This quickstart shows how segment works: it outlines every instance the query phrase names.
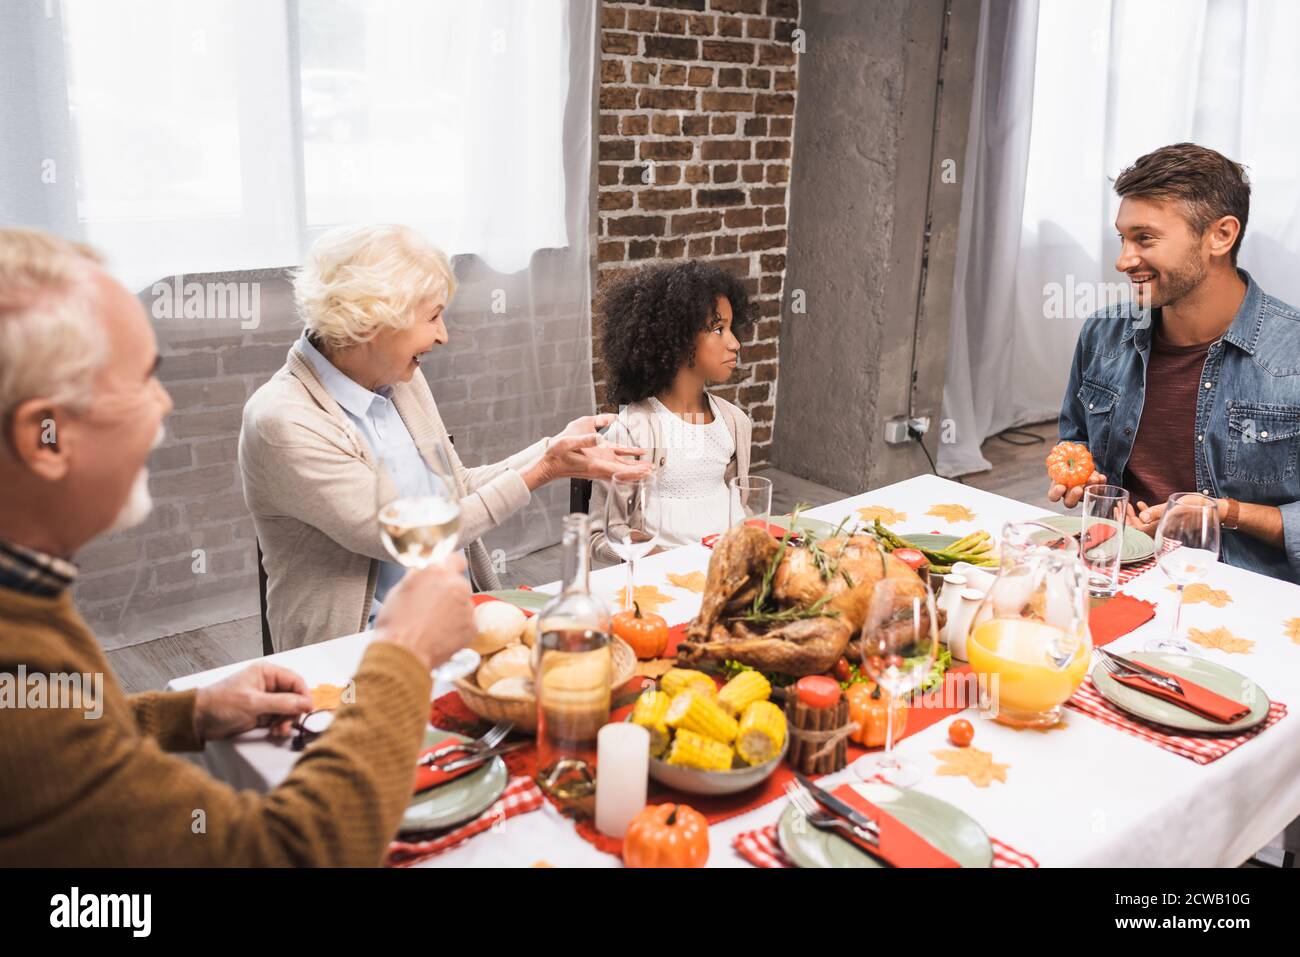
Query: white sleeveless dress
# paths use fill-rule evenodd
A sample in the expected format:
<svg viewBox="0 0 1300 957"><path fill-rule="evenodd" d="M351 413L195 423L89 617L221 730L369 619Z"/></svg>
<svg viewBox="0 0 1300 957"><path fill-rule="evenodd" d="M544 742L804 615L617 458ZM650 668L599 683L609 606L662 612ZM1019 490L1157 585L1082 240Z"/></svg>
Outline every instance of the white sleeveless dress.
<svg viewBox="0 0 1300 957"><path fill-rule="evenodd" d="M728 529L731 494L723 477L735 452L735 444L715 400L709 395L713 421L707 424L694 424L685 421L653 397L649 400L655 415L660 417L663 437L667 450L667 462L658 469L658 487L661 500L661 529L659 540L661 547L671 547L698 542L705 536Z"/></svg>

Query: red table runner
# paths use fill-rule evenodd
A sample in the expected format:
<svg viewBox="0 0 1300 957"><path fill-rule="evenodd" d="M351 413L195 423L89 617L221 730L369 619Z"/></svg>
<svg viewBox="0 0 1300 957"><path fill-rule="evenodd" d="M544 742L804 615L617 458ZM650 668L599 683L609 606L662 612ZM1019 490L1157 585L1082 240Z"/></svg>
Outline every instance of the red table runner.
<svg viewBox="0 0 1300 957"><path fill-rule="evenodd" d="M793 769L783 762L763 784L735 795L709 796L682 793L650 781L648 798L650 803L686 803L703 815L711 825L743 813L783 797L785 784L793 778ZM900 741L970 707L978 705L970 666L963 664L947 670L942 687L910 701L905 729L896 740ZM1095 646L1105 645L1155 616L1155 605L1121 593L1093 608L1089 618ZM485 723L466 707L455 690L431 702L430 723L435 727L476 737L486 729ZM642 689L654 683L652 678L637 676L615 692L611 721L624 720ZM597 847L615 855L621 854L621 840L600 834L589 819L575 822L578 833ZM512 776L536 773L536 749L528 746L503 757ZM685 637L686 623L672 627L664 657L674 657L678 643ZM848 748L849 764L876 748L867 749L850 741ZM493 599L476 594L476 602Z"/></svg>

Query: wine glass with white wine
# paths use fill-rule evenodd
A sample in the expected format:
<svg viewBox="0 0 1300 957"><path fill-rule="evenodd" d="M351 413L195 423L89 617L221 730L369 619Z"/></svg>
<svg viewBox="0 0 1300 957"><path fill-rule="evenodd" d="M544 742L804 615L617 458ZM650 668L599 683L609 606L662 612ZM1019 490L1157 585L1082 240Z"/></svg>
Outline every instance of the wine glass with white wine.
<svg viewBox="0 0 1300 957"><path fill-rule="evenodd" d="M396 563L408 569L420 569L442 562L455 551L459 543L461 510L450 465L441 447L435 445L435 459L432 463L422 458L418 464L401 463L407 467L399 469L396 457L379 458L376 485L376 512L382 543ZM450 681L474 671L480 662L478 654L467 648L459 651L433 672L435 681Z"/></svg>

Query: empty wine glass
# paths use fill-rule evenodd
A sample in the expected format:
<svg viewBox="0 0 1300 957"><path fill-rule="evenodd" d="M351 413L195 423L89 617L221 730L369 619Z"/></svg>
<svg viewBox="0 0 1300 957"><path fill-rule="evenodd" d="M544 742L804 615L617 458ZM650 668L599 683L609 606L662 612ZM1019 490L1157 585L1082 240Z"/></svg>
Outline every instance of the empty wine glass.
<svg viewBox="0 0 1300 957"><path fill-rule="evenodd" d="M612 477L606 503L605 527L607 539L612 549L628 565L627 586L624 605L627 610L633 610L635 597L635 561L649 554L654 548L661 529L661 504L655 475L630 472L619 472Z"/></svg>
<svg viewBox="0 0 1300 957"><path fill-rule="evenodd" d="M1159 566L1177 587L1177 599L1171 630L1167 637L1149 642L1144 650L1195 656L1200 651L1184 639L1180 632L1180 620L1185 586L1204 581L1218 560L1221 538L1220 522L1217 505L1214 500L1195 492L1181 492L1170 496L1157 527L1155 545Z"/></svg>
<svg viewBox="0 0 1300 957"><path fill-rule="evenodd" d="M908 787L920 779L920 768L894 754L894 713L897 708L906 706L901 699L921 686L931 672L939 644L937 621L933 593L926 583L887 578L876 582L861 630L860 641L863 670L888 697L885 749L880 755L860 759L854 766L854 772L866 780L881 779L897 787Z"/></svg>
<svg viewBox="0 0 1300 957"><path fill-rule="evenodd" d="M773 492L773 484L770 479L760 476L736 477L729 480L729 505L728 528L744 522L758 523L763 528L770 520Z"/></svg>

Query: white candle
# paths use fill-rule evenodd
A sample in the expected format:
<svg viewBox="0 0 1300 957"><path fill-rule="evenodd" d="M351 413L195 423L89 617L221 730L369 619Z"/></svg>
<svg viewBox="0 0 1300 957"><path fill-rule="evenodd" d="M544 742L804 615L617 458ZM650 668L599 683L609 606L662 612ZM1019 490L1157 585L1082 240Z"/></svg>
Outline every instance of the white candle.
<svg viewBox="0 0 1300 957"><path fill-rule="evenodd" d="M617 722L604 725L597 734L597 777L595 823L598 831L613 837L623 837L631 820L646 806L649 751L650 742L648 729L629 722Z"/></svg>

